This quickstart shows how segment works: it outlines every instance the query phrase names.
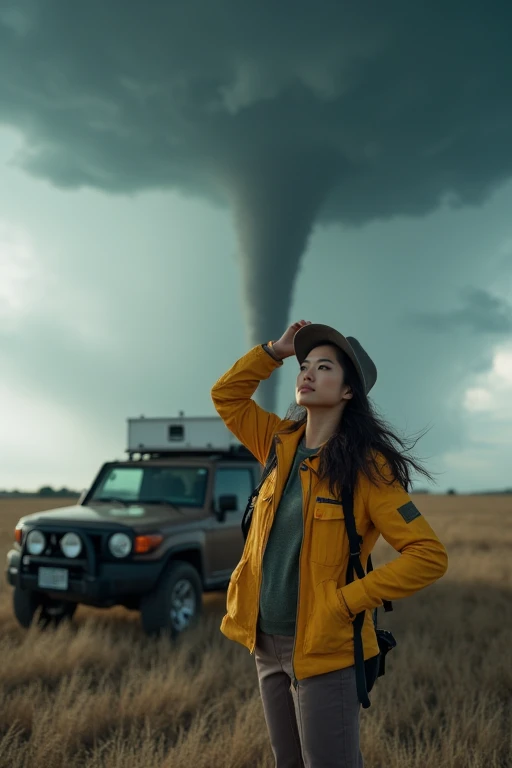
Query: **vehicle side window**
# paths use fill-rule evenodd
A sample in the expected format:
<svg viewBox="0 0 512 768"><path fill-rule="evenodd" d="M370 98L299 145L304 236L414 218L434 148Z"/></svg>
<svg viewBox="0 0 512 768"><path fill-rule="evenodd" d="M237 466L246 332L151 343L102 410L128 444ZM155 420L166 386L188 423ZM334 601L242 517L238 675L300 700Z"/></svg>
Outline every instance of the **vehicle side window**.
<svg viewBox="0 0 512 768"><path fill-rule="evenodd" d="M220 468L216 470L215 478L214 497L215 508L218 508L218 501L220 496L225 495L235 495L237 498L237 512L244 512L248 499L253 489L253 476L251 470L247 468Z"/></svg>

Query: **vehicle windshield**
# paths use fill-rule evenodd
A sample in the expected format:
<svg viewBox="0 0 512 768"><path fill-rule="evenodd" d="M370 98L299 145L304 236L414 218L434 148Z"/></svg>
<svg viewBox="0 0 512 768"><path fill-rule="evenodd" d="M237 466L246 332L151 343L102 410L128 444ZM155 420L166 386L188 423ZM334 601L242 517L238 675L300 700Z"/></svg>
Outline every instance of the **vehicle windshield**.
<svg viewBox="0 0 512 768"><path fill-rule="evenodd" d="M204 504L208 474L207 468L201 467L193 467L167 466L163 467L151 466L115 466L107 469L94 491L90 501L102 501L128 503L166 503L180 507L202 507Z"/></svg>

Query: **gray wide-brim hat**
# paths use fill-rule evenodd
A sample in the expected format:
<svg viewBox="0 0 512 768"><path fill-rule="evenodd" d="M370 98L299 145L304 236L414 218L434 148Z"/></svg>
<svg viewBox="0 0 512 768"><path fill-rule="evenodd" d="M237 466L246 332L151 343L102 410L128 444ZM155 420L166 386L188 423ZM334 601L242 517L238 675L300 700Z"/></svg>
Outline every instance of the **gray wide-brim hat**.
<svg viewBox="0 0 512 768"><path fill-rule="evenodd" d="M293 342L296 356L300 365L305 360L310 350L321 342L331 343L343 350L353 362L361 380L366 394L370 392L377 379L377 367L358 341L353 337L349 336L345 337L335 329L326 325L313 323L302 327L296 332Z"/></svg>

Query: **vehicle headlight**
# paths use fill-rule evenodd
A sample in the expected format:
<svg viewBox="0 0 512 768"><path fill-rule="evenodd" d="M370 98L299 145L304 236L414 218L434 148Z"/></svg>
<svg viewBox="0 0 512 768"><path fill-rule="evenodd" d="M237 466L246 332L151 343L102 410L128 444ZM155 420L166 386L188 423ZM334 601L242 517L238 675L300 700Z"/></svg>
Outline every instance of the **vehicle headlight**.
<svg viewBox="0 0 512 768"><path fill-rule="evenodd" d="M46 544L46 538L42 532L38 530L33 530L28 533L27 538L27 551L32 555L40 555L44 551Z"/></svg>
<svg viewBox="0 0 512 768"><path fill-rule="evenodd" d="M79 555L82 550L82 542L80 538L76 533L69 532L64 535L60 541L60 546L63 553L66 557L71 558L75 558Z"/></svg>
<svg viewBox="0 0 512 768"><path fill-rule="evenodd" d="M126 557L132 551L132 540L127 534L121 533L116 533L108 540L108 546L110 551L115 557L120 558Z"/></svg>

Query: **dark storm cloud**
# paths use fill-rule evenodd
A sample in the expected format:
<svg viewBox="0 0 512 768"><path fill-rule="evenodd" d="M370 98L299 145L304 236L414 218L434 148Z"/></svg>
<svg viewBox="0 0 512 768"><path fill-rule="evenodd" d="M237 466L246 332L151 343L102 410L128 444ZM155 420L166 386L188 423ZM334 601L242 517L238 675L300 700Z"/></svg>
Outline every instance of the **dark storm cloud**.
<svg viewBox="0 0 512 768"><path fill-rule="evenodd" d="M437 313L410 313L407 318L418 326L427 330L437 332L446 332L455 330L460 328L467 329L474 334L512 334L512 305L500 297L491 295L488 291L481 289L474 289L465 293L464 306L459 309Z"/></svg>
<svg viewBox="0 0 512 768"><path fill-rule="evenodd" d="M89 186L116 193L171 187L231 204L236 218L251 340L270 339L285 323L300 258L316 219L361 224L378 217L424 214L446 197L456 204L477 203L512 173L512 101L510 97L512 6L508 3L463 2L415 4L406 1L349 3L327 0L318 3L191 0L187 3L92 0L78 5L67 0L3 2L0 6L0 120L18 127L27 138L24 153L16 160L31 172L63 187Z"/></svg>

